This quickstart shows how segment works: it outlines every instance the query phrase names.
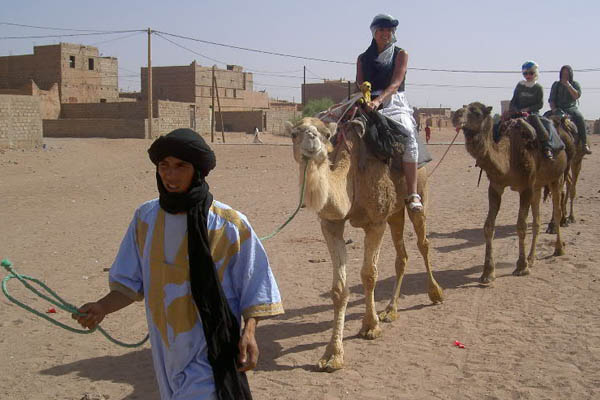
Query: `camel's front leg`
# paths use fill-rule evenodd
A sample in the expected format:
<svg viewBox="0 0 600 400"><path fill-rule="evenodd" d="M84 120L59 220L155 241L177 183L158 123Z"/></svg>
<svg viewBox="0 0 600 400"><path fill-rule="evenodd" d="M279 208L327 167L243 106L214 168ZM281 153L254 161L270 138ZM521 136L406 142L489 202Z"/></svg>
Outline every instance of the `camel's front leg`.
<svg viewBox="0 0 600 400"><path fill-rule="evenodd" d="M332 262L333 270L333 277L331 294L334 308L334 318L332 335L324 353L317 365L319 370L330 372L343 368L343 333L346 309L349 293L346 283L346 269L347 255L343 237L345 221L330 221L321 219L321 228L328 247Z"/></svg>
<svg viewBox="0 0 600 400"><path fill-rule="evenodd" d="M570 212L567 218L567 223L575 223L576 219L574 213L574 200L576 196L576 190L578 178L581 171L582 165L582 160L579 161L572 166L572 174L570 187L569 185L567 189L570 203Z"/></svg>
<svg viewBox="0 0 600 400"><path fill-rule="evenodd" d="M560 230L560 222L562 218L561 209L561 196L560 189L564 186L561 178L557 181L552 183L551 186L553 206L553 221L556 228L556 234L557 236L555 244L555 249L554 256L561 256L565 254L564 249L563 243L561 239Z"/></svg>
<svg viewBox="0 0 600 400"><path fill-rule="evenodd" d="M495 280L495 264L493 254L493 244L492 246L495 230L495 222L501 203L501 199L504 189L503 187L495 187L490 183L488 190L488 197L489 205L488 214L484 226L484 234L486 242L484 269L481 277L480 278L480 283L484 284L488 284L494 280Z"/></svg>
<svg viewBox="0 0 600 400"><path fill-rule="evenodd" d="M426 212L418 213L409 211L408 214L414 227L417 238L417 246L423 258L426 269L428 282L428 293L430 300L435 304L443 302L443 292L441 288L434 278L432 272L429 257L429 242L426 236Z"/></svg>
<svg viewBox="0 0 600 400"><path fill-rule="evenodd" d="M362 327L359 332L360 336L367 339L375 339L381 335L381 330L376 312L374 294L374 290L378 275L377 268L377 264L382 240L386 225L384 222L370 225L365 228L364 251L364 256L363 265L361 271L361 278L364 290L366 308L362 323Z"/></svg>
<svg viewBox="0 0 600 400"><path fill-rule="evenodd" d="M522 192L520 192L520 201L517 225L517 230L519 245L519 256L516 268L513 272L513 275L518 276L528 275L530 273L527 260L525 256L525 242L527 227L527 219L533 194L531 188L527 188Z"/></svg>
<svg viewBox="0 0 600 400"><path fill-rule="evenodd" d="M536 248L540 225L540 216L539 209L540 205L541 195L542 188L535 189L531 198L532 222L532 239L530 251L528 257L528 261L529 267L533 267L536 255ZM555 209L553 212L553 220L556 220L555 213ZM552 196L554 200L554 188L552 188ZM560 198L560 192L559 195Z"/></svg>
<svg viewBox="0 0 600 400"><path fill-rule="evenodd" d="M396 278L394 289L390 300L385 310L379 314L379 320L383 322L391 322L397 319L397 305L400 294L401 287L406 265L408 260L408 254L407 254L403 238L405 218L404 207L403 209L387 219L390 227L392 239L396 252L395 266Z"/></svg>

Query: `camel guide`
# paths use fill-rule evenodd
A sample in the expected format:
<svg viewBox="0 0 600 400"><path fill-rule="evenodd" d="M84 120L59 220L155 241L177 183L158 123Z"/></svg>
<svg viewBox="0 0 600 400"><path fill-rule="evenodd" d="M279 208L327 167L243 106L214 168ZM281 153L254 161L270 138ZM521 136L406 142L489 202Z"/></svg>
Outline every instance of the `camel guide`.
<svg viewBox="0 0 600 400"><path fill-rule="evenodd" d="M252 399L245 373L257 365L259 351L255 338L255 329L258 319L283 313L280 295L263 246L244 215L213 198L205 178L216 165L216 156L200 135L189 129L178 129L155 140L148 151L151 160L157 167L156 177L159 197L144 203L135 212L109 274L110 292L98 301L86 304L78 309L86 316L72 315L83 327L94 328L109 314L125 307L136 300L144 300L155 371L162 399ZM242 315L245 323L242 332L240 328Z"/></svg>

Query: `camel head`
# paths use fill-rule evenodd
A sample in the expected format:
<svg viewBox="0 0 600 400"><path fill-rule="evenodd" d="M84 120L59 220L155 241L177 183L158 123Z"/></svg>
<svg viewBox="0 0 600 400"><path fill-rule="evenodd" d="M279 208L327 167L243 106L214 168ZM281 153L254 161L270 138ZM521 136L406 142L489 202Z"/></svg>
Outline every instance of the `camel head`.
<svg viewBox="0 0 600 400"><path fill-rule="evenodd" d="M305 158L313 161L317 164L321 164L328 159L328 154L334 149L329 139L335 132L338 125L334 123L326 124L317 118L305 117L295 125L286 122L286 133L292 137L294 158L299 164Z"/></svg>
<svg viewBox="0 0 600 400"><path fill-rule="evenodd" d="M479 102L474 102L466 105L454 112L452 118L453 125L457 128L462 128L465 136L473 136L481 132L485 132L493 127L493 121L491 114L492 106L489 107Z"/></svg>

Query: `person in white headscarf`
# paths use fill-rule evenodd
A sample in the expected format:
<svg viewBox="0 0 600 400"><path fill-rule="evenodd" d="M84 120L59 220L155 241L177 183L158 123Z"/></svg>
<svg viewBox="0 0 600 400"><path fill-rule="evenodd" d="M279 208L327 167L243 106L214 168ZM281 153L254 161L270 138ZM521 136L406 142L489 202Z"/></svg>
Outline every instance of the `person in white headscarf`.
<svg viewBox="0 0 600 400"><path fill-rule="evenodd" d="M373 39L368 49L358 57L356 81L359 86L365 81L370 82L372 91L372 100L367 105L368 109L375 110L397 122L407 136L403 158L403 167L407 188L407 202L409 210L420 212L424 209L421 198L417 192L417 170L418 150L416 138L418 134L412 108L410 106L405 95L405 78L407 69L408 55L406 51L394 45L396 38L395 34L399 21L389 14L378 14L373 19L370 26Z"/></svg>
<svg viewBox="0 0 600 400"><path fill-rule="evenodd" d="M521 116L525 116L530 124L535 128L538 140L540 143L543 156L549 159L553 159L553 154L549 142L549 134L547 130L539 116L539 112L543 106L543 87L537 82L538 76L538 64L533 61L526 61L522 66L523 80L519 81L515 89L510 103L509 112L512 116L517 113Z"/></svg>

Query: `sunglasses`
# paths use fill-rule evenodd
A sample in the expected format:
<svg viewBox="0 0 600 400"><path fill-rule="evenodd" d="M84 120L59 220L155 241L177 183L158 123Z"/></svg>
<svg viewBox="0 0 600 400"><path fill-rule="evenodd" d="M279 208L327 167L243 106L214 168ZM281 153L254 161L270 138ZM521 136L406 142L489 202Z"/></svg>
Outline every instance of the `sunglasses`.
<svg viewBox="0 0 600 400"><path fill-rule="evenodd" d="M534 75L536 74L532 71L524 71L523 74L525 76L530 75Z"/></svg>

